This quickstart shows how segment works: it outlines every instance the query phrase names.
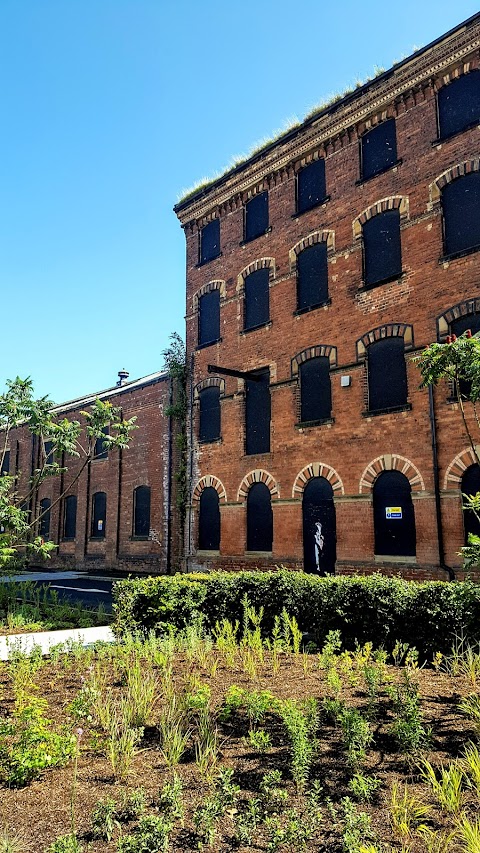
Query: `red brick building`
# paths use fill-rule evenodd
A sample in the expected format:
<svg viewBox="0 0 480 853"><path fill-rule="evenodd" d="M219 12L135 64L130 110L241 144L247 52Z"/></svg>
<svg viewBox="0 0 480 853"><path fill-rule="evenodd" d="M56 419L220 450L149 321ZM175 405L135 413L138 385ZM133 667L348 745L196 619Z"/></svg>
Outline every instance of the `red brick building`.
<svg viewBox="0 0 480 853"><path fill-rule="evenodd" d="M175 445L172 434L173 425L166 409L171 404L172 384L167 373L158 372L134 381L127 381L128 373L121 371L119 383L109 389L56 406L53 411L57 415L82 422L82 412L98 398L120 408L123 419L138 418L128 449L120 451L96 447L96 457L75 480L82 460L67 457L58 461L68 469L64 475L45 481L31 497L26 508L37 518L42 514L38 527L38 534L59 544L46 565L50 568L67 568L100 572L128 572L163 573L175 567L178 561L180 541L175 512L175 499L173 494ZM33 436L25 429L20 428L10 433L6 470L17 477L19 495L28 495L28 483L34 469L39 467L42 451L39 438ZM44 446L47 457L49 452L48 441Z"/></svg>
<svg viewBox="0 0 480 853"><path fill-rule="evenodd" d="M480 476L449 387L421 391L414 355L430 342L480 326L480 20L478 14L360 88L315 113L244 162L180 202L175 209L185 232L187 252L187 349L191 371L190 446L191 492L186 531L186 567L235 568L282 564L320 572L385 571L418 578L458 576L460 548L473 521L462 513L461 491L480 489Z"/></svg>

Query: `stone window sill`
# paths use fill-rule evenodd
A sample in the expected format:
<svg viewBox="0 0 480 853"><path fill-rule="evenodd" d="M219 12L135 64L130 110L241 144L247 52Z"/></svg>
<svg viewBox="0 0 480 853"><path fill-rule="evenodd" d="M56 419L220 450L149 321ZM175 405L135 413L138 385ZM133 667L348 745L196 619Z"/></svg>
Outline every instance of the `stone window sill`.
<svg viewBox="0 0 480 853"><path fill-rule="evenodd" d="M392 164L386 167L380 171L376 173L366 177L361 178L355 182L355 186L362 186L375 178L385 174L390 171L395 169L403 163L403 160L400 158Z"/></svg>
<svg viewBox="0 0 480 853"><path fill-rule="evenodd" d="M272 324L272 320L269 320L264 323L244 329L240 331L240 335L245 335L251 332L257 331L261 329L270 328L271 328Z"/></svg>
<svg viewBox="0 0 480 853"><path fill-rule="evenodd" d="M198 344L196 348L196 351L198 351L222 342L222 337L217 338L217 339L203 343L204 344Z"/></svg>
<svg viewBox="0 0 480 853"><path fill-rule="evenodd" d="M264 236L272 231L272 227L270 224L265 230L258 234L247 239L242 240L238 245L242 247L249 244L258 239Z"/></svg>
<svg viewBox="0 0 480 853"><path fill-rule="evenodd" d="M373 417L381 415L392 414L411 410L413 406L409 403L399 406L381 409L369 411L369 410L362 412L362 417L367 418Z"/></svg>
<svg viewBox="0 0 480 853"><path fill-rule="evenodd" d="M224 254L220 251L218 254L208 259L203 261L199 261L195 266L196 268L200 268L217 259L223 255Z"/></svg>
<svg viewBox="0 0 480 853"><path fill-rule="evenodd" d="M302 210L294 212L291 216L292 219L296 219L305 214L309 212L327 204L331 197L330 195L326 195L325 197L316 203Z"/></svg>
<svg viewBox="0 0 480 853"><path fill-rule="evenodd" d="M332 301L330 297L325 300L321 302L308 306L298 309L293 312L293 316L299 316L310 312L317 309L331 305Z"/></svg>
<svg viewBox="0 0 480 853"><path fill-rule="evenodd" d="M386 278L373 283L368 283L363 282L361 286L358 288L358 292L360 293L368 291L386 284L391 283L396 281L400 282L403 278L405 274L403 270L395 274Z"/></svg>
<svg viewBox="0 0 480 853"><path fill-rule="evenodd" d="M417 560L416 556L403 556L383 555L379 555L375 554L374 559L375 563L381 563L404 564L416 564Z"/></svg>
<svg viewBox="0 0 480 853"><path fill-rule="evenodd" d="M309 421L299 422L295 424L295 428L301 430L324 425L330 425L335 423L335 419L331 417L327 418Z"/></svg>
<svg viewBox="0 0 480 853"><path fill-rule="evenodd" d="M448 254L440 257L438 262L440 265L475 253L480 251L480 244L460 251Z"/></svg>

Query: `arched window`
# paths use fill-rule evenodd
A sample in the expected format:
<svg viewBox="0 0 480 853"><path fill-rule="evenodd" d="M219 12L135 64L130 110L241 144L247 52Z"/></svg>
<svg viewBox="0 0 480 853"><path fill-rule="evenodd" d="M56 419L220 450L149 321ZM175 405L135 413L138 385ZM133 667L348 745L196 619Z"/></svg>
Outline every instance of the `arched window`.
<svg viewBox="0 0 480 853"><path fill-rule="evenodd" d="M445 138L480 122L480 71L474 70L466 74L462 75L440 89L437 96L438 104L439 138Z"/></svg>
<svg viewBox="0 0 480 853"><path fill-rule="evenodd" d="M106 492L98 492L93 495L92 500L91 536L93 538L105 538L106 532Z"/></svg>
<svg viewBox="0 0 480 853"><path fill-rule="evenodd" d="M397 152L395 118L391 118L377 125L362 135L360 143L361 159L361 174L362 180L366 180L390 168L397 163Z"/></svg>
<svg viewBox="0 0 480 853"><path fill-rule="evenodd" d="M480 172L471 172L445 185L441 194L444 229L444 249L445 255L453 255L480 247Z"/></svg>
<svg viewBox="0 0 480 853"><path fill-rule="evenodd" d="M301 213L311 209L326 200L325 160L322 157L306 165L300 169L297 175L296 194L297 208L297 213Z"/></svg>
<svg viewBox="0 0 480 853"><path fill-rule="evenodd" d="M74 539L76 535L77 497L74 495L70 495L66 497L64 504L64 518L63 539Z"/></svg>
<svg viewBox="0 0 480 853"><path fill-rule="evenodd" d="M48 498L43 498L40 502L40 510L39 515L41 516L39 522L39 536L44 539L48 539L50 535L50 522L51 512L50 514L51 500Z"/></svg>
<svg viewBox="0 0 480 853"><path fill-rule="evenodd" d="M336 557L336 526L335 511L332 486L325 477L314 477L308 481L303 492L302 506L303 524L304 570L322 575L334 572Z"/></svg>
<svg viewBox="0 0 480 853"><path fill-rule="evenodd" d="M151 492L150 487L144 485L137 487L134 491L133 535L136 537L148 538L150 531Z"/></svg>
<svg viewBox="0 0 480 853"><path fill-rule="evenodd" d="M297 311L307 310L323 304L328 301L328 277L327 242L319 242L304 249L297 256Z"/></svg>
<svg viewBox="0 0 480 853"><path fill-rule="evenodd" d="M220 537L221 533L220 520L219 496L215 488L211 487L207 487L201 492L199 504L199 549L218 551L220 548Z"/></svg>
<svg viewBox="0 0 480 853"><path fill-rule="evenodd" d="M199 263L204 264L214 259L220 255L220 219L214 219L202 228L199 233Z"/></svg>
<svg viewBox="0 0 480 853"><path fill-rule="evenodd" d="M206 443L215 441L221 437L220 387L216 386L211 387L207 387L200 391L199 398L199 440Z"/></svg>
<svg viewBox="0 0 480 853"><path fill-rule="evenodd" d="M248 274L244 281L244 331L256 328L269 322L270 317L269 306L269 290L270 270L265 267Z"/></svg>
<svg viewBox="0 0 480 853"><path fill-rule="evenodd" d="M364 272L364 286L373 286L400 276L402 272L401 239L400 234L400 210L397 208L379 213L373 216L363 224Z"/></svg>
<svg viewBox="0 0 480 853"><path fill-rule="evenodd" d="M251 487L247 496L247 551L271 552L273 541L273 515L271 503L271 495L268 488L264 483L256 482Z"/></svg>
<svg viewBox="0 0 480 853"><path fill-rule="evenodd" d="M473 496L480 492L480 467L477 463L467 468L462 477L461 490L463 495ZM480 537L480 522L472 509L464 509L463 515L464 527L464 537L465 544L468 544L468 538L471 533Z"/></svg>
<svg viewBox="0 0 480 853"><path fill-rule="evenodd" d="M330 372L330 359L326 356L319 356L308 360L300 364L299 370L300 382L301 412L301 422L305 423L331 419L332 402Z"/></svg>
<svg viewBox="0 0 480 853"><path fill-rule="evenodd" d="M220 339L220 291L216 289L202 295L198 301L198 346L204 346L214 343Z"/></svg>
<svg viewBox="0 0 480 853"><path fill-rule="evenodd" d="M375 481L373 488L374 531L375 537L375 554L389 556L416 556L416 535L414 510L411 495L411 487L407 477L400 472L391 470L382 472Z"/></svg>
<svg viewBox="0 0 480 853"><path fill-rule="evenodd" d="M399 408L406 405L408 396L406 367L404 347L404 338L399 336L380 339L367 347L368 393L368 411L374 412Z"/></svg>

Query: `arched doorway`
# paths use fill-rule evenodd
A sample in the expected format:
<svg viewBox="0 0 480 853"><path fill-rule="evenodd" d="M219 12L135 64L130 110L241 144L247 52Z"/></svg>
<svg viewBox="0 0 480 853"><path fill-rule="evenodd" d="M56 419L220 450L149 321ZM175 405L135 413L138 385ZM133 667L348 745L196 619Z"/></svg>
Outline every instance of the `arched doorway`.
<svg viewBox="0 0 480 853"><path fill-rule="evenodd" d="M477 463L467 468L462 477L461 486L462 494L470 496L480 492L480 467ZM465 509L463 513L465 541L465 544L468 544L468 538L471 533L480 537L480 522L472 509Z"/></svg>
<svg viewBox="0 0 480 853"><path fill-rule="evenodd" d="M323 575L333 573L335 569L336 555L336 521L332 487L328 480L323 477L315 477L309 480L303 492L302 510L303 524L304 571Z"/></svg>
<svg viewBox="0 0 480 853"><path fill-rule="evenodd" d="M375 548L375 555L402 556L416 556L416 539L415 518L410 483L406 476L397 471L384 471L378 476L373 487L373 497Z"/></svg>

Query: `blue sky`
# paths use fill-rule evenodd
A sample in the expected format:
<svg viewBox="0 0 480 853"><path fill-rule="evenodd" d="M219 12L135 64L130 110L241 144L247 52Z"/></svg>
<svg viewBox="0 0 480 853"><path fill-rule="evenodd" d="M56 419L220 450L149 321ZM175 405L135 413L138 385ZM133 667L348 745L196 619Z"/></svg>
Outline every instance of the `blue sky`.
<svg viewBox="0 0 480 853"><path fill-rule="evenodd" d="M57 402L113 385L123 366L133 379L159 369L170 332L184 330L185 255L183 234L172 209L182 192L204 176L211 176L294 117L299 118L331 94L373 74L375 66L387 66L450 29L477 11L474 2L442 0L405 0L401 3L344 0L336 3L275 0L0 0L0 284L3 307L0 335L0 389L8 378L31 375L38 394L48 394Z"/></svg>

